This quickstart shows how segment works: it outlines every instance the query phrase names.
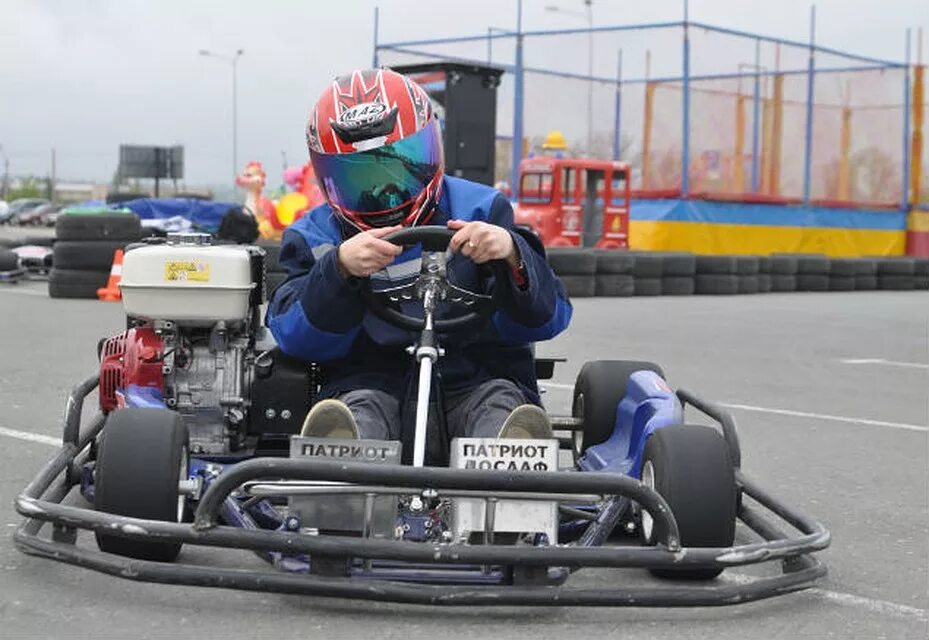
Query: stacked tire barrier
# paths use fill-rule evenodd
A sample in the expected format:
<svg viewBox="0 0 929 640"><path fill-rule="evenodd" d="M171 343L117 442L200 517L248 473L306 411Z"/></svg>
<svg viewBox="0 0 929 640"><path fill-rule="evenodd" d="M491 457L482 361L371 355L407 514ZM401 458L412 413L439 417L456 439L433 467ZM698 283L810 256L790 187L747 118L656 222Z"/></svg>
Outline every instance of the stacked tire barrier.
<svg viewBox="0 0 929 640"><path fill-rule="evenodd" d="M283 283L287 276L286 270L281 266L279 262L281 246L281 242L268 240L269 241L259 241L258 244L266 253L265 261L267 293L269 299L274 290Z"/></svg>
<svg viewBox="0 0 929 640"><path fill-rule="evenodd" d="M56 241L53 246L53 267L49 273L48 288L49 296L55 298L80 298L97 299L97 289L105 287L112 265L115 251L141 239L142 231L139 217L130 213L95 213L91 214L67 214L59 216L56 223Z"/></svg>
<svg viewBox="0 0 929 640"><path fill-rule="evenodd" d="M894 290L899 291L929 289L929 259L900 257L831 258L818 254L775 254L768 256L729 255L697 256L686 253L625 251L570 248L553 248L548 250L548 262L562 281L571 297L617 297L671 295L739 295L763 293Z"/></svg>

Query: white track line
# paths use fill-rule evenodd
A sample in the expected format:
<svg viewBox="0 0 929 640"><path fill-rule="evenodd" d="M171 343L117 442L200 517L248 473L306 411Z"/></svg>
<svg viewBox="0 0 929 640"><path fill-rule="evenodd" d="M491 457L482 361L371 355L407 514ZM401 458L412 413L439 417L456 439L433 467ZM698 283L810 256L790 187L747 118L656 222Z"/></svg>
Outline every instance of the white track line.
<svg viewBox="0 0 929 640"><path fill-rule="evenodd" d="M6 436L26 441L34 442L59 447L62 445L62 439L54 437L0 427L0 436Z"/></svg>
<svg viewBox="0 0 929 640"><path fill-rule="evenodd" d="M875 365L880 365L902 367L924 369L929 369L929 364L922 363L897 361L875 358L861 358L859 359L841 359L840 362L844 364Z"/></svg>
<svg viewBox="0 0 929 640"><path fill-rule="evenodd" d="M717 404L723 407L738 410L821 420L891 428L919 432L929 432L929 426L868 419L798 411L785 409L763 407L739 403L730 403L725 402ZM573 385L560 383L551 383L540 381L540 387L563 390L573 390Z"/></svg>
<svg viewBox="0 0 929 640"><path fill-rule="evenodd" d="M885 427L918 432L929 432L929 426L884 421L860 418L856 418L782 409L761 407L736 403L719 403L722 407L745 411L765 413L822 420L864 425Z"/></svg>
<svg viewBox="0 0 929 640"><path fill-rule="evenodd" d="M867 610L874 613L924 620L929 620L929 611L915 607L878 599L871 598L814 587L800 592L820 597L839 605ZM756 578L742 574L724 573L720 579L737 584L745 584L753 582Z"/></svg>

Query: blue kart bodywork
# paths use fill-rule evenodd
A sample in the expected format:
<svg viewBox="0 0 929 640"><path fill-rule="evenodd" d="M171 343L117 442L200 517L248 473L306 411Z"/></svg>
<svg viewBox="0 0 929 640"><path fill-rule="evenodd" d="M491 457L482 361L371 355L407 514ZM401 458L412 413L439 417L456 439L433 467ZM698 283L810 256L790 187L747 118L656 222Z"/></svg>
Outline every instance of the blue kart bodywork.
<svg viewBox="0 0 929 640"><path fill-rule="evenodd" d="M617 407L616 418L612 434L605 442L589 447L578 461L578 468L583 471L620 473L635 478L640 478L642 457L647 439L656 430L666 426L683 424L683 407L679 399L662 378L653 371L643 370L632 374L627 385L626 394Z"/></svg>

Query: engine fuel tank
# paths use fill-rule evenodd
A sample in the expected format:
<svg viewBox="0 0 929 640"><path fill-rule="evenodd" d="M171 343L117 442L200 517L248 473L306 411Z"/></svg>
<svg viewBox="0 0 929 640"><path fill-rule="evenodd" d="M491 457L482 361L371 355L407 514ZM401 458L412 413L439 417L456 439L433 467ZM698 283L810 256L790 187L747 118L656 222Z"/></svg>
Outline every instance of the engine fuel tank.
<svg viewBox="0 0 929 640"><path fill-rule="evenodd" d="M250 294L256 285L253 281L249 251L243 246L213 246L185 239L190 236L182 236L166 244L138 247L127 252L124 258L121 284L123 304L127 315L146 320L171 320L181 326L209 326L220 320L230 322L244 320L248 317Z"/></svg>

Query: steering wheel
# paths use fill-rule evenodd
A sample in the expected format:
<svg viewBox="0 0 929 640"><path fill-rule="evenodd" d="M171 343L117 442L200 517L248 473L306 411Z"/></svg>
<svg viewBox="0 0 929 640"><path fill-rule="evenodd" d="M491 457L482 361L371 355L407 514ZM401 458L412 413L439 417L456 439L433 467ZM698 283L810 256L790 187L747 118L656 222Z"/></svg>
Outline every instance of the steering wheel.
<svg viewBox="0 0 929 640"><path fill-rule="evenodd" d="M462 314L449 318L434 320L433 327L436 332L457 331L471 326L486 319L499 308L504 289L500 282L505 282L508 270L505 261L495 260L487 263L494 273L495 281L490 295L477 293L460 288L448 281L445 266L445 254L455 231L439 226L420 226L403 229L382 238L399 246L422 245L422 267L416 280L406 285L379 290L372 289L370 277L360 279L362 294L371 310L376 316L397 327L420 332L426 328L426 319L404 314L392 305L420 299L426 305L428 296L433 303L444 302L466 310Z"/></svg>

